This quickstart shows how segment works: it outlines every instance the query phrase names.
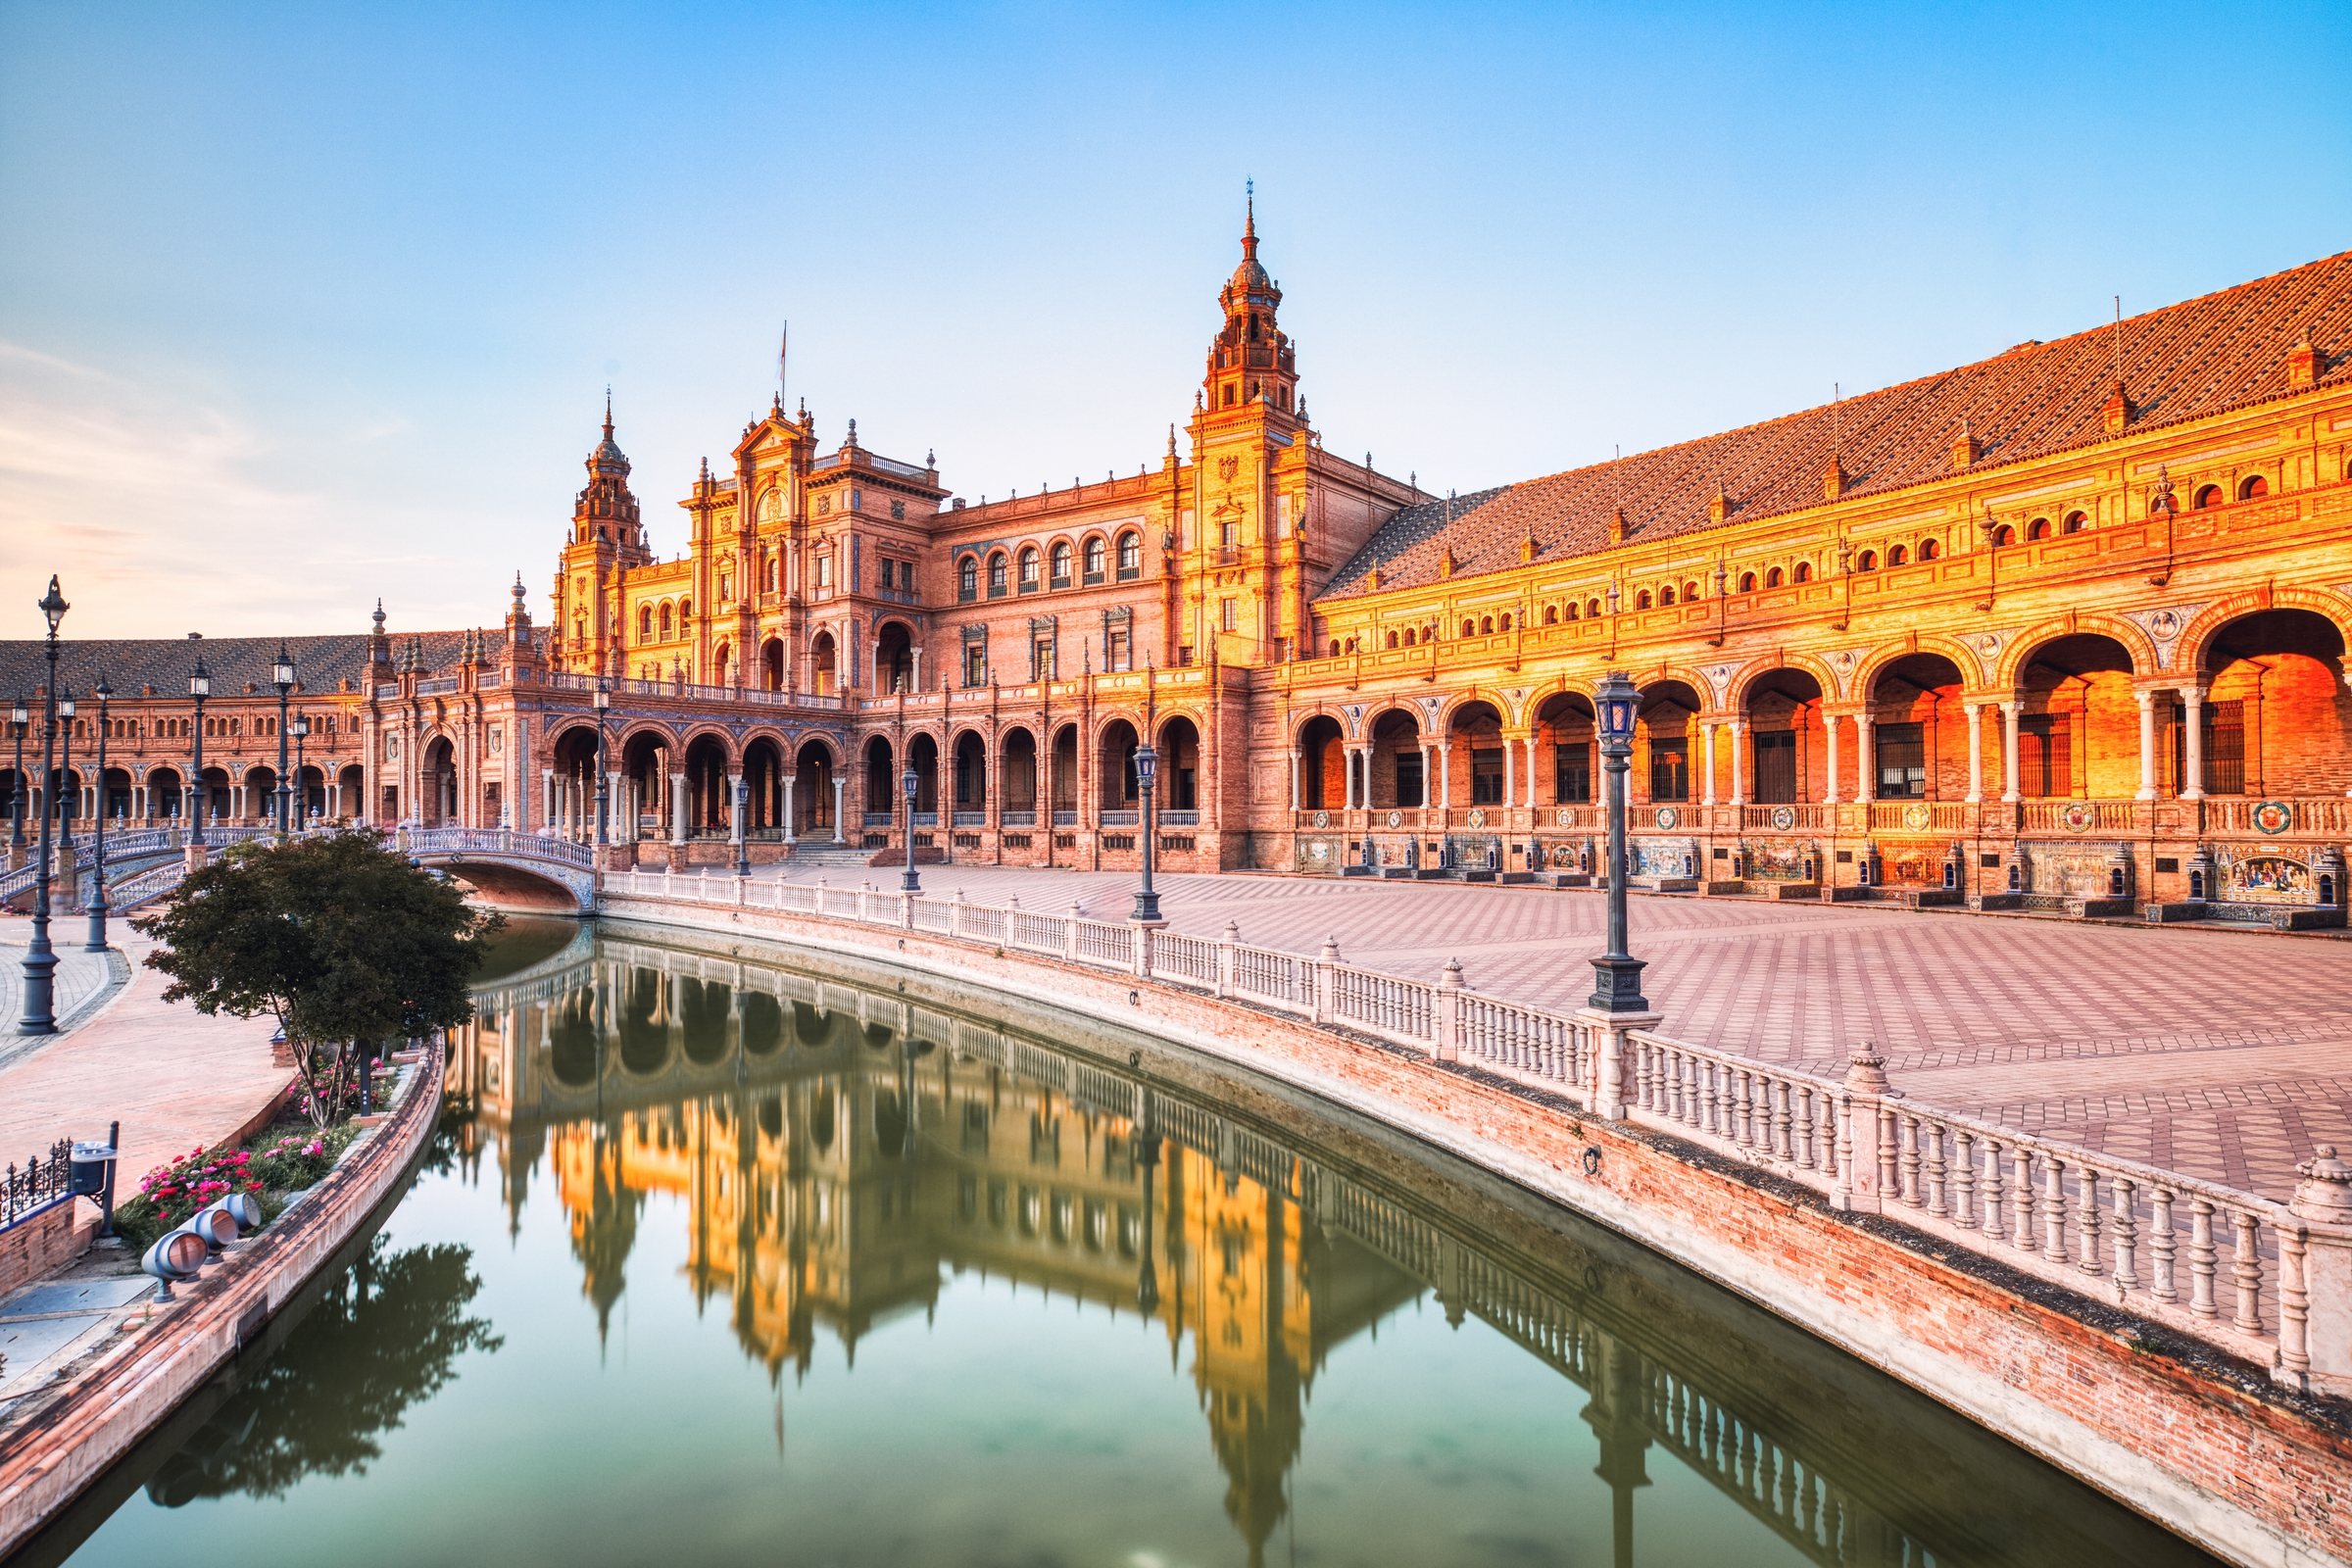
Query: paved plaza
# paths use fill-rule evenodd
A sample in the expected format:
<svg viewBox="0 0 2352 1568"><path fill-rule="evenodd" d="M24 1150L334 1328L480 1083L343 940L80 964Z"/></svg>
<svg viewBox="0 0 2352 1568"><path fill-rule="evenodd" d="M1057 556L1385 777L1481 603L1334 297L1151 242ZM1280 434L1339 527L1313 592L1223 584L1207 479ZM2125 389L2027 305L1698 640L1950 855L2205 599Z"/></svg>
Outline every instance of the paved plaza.
<svg viewBox="0 0 2352 1568"><path fill-rule="evenodd" d="M2317 1142L2352 1147L2352 946L2340 941L1850 906L1637 895L1630 903L1632 941L1664 1034L1770 1061L1838 1072L1855 1044L1876 1042L1896 1086L1924 1102L2185 1172L2283 1197ZM1588 958L1602 950L1606 897L1588 891L1243 875L1163 877L1161 908L1175 930L1212 936L1233 920L1248 943L1310 953L1333 934L1349 962L1431 979L1449 956L1460 958L1468 985L1494 995L1568 1010L1591 991ZM947 865L921 867L925 891L1063 913L1074 901L1093 918L1124 918L1132 904L1132 875ZM792 880L896 888L894 868L785 868Z"/></svg>

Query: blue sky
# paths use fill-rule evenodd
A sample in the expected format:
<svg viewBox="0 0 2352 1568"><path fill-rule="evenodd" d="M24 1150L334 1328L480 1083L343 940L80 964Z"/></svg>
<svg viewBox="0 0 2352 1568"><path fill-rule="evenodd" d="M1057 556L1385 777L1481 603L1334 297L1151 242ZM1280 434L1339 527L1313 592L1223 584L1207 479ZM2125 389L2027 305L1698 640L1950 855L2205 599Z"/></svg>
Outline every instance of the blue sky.
<svg viewBox="0 0 2352 1568"><path fill-rule="evenodd" d="M1468 491L1761 418L2066 332L2237 282L2352 246L2352 111L2325 65L2352 54L2352 6L2215 8L1075 8L0 5L0 635L30 636L47 572L62 571L80 635L359 631L379 593L397 630L495 621L517 567L540 608L608 383L660 551L682 544L675 499L769 400L779 323L792 320L791 397L807 396L828 449L855 416L865 445L907 458L935 448L947 482L971 497L1155 464L1198 380L1250 177L1310 408L1331 448Z"/></svg>

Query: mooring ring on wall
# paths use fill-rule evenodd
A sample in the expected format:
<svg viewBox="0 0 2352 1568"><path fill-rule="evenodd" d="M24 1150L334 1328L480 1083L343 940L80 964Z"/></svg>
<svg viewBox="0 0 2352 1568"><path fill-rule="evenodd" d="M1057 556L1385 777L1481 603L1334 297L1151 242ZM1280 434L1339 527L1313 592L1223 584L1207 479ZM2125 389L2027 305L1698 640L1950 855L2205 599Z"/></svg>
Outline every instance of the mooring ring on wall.
<svg viewBox="0 0 2352 1568"><path fill-rule="evenodd" d="M1602 1160L1602 1151L1597 1147L1589 1147L1584 1151L1582 1161L1585 1174L1595 1177L1599 1172Z"/></svg>

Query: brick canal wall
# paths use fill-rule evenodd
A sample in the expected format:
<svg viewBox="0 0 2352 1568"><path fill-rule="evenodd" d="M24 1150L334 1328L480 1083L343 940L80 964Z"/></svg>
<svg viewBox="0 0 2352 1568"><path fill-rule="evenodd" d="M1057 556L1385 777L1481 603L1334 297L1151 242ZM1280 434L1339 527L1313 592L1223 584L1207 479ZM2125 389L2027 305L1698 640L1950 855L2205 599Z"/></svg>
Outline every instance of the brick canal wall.
<svg viewBox="0 0 2352 1568"><path fill-rule="evenodd" d="M713 910L649 899L607 898L604 912L628 919L778 939L812 950L887 957L907 967L1052 1001L1073 1011L1152 1033L1298 1086L1376 1118L1606 1224L1873 1364L2234 1563L2319 1567L2352 1558L2352 1402L2295 1395L2271 1384L2267 1370L2090 1298L1973 1256L1887 1217L1833 1212L1818 1195L1659 1132L1584 1116L1566 1101L1485 1074L1207 996L1136 982L1114 973L906 932L755 909Z"/></svg>
<svg viewBox="0 0 2352 1568"><path fill-rule="evenodd" d="M239 1243L142 1324L128 1323L61 1381L22 1401L0 1433L0 1557L11 1555L220 1369L262 1336L271 1318L388 1201L407 1186L438 1117L444 1054L434 1045L416 1066L393 1112L294 1206L251 1241Z"/></svg>

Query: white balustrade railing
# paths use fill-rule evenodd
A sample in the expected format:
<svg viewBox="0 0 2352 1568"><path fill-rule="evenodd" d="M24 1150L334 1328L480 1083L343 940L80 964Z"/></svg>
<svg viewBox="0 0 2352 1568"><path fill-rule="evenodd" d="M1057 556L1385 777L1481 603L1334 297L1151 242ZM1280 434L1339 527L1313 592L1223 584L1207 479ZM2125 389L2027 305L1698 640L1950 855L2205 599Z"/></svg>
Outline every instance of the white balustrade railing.
<svg viewBox="0 0 2352 1568"><path fill-rule="evenodd" d="M502 829L446 827L410 829L406 835L410 854L475 853L556 860L583 868L594 865L594 846L542 835Z"/></svg>
<svg viewBox="0 0 2352 1568"><path fill-rule="evenodd" d="M2281 1382L2352 1388L2352 1335L2310 1331L2318 1279L2307 1263L2314 1242L2352 1250L2352 1232L2267 1198L1911 1102L1886 1083L1879 1059L1861 1053L1843 1080L1638 1030L1494 999L1470 990L1452 962L1431 983L1346 964L1331 942L1313 956L1244 945L1231 925L1217 940L1137 925L860 888L622 872L607 877L608 895L756 906L882 924L1022 951L1251 1003L1550 1089L1579 1105L1670 1133L1823 1194L1833 1209L1889 1215L1951 1246L2098 1298L2274 1368Z"/></svg>
<svg viewBox="0 0 2352 1568"><path fill-rule="evenodd" d="M188 875L184 862L170 862L110 885L108 897L111 909L117 913L122 913L176 887Z"/></svg>

